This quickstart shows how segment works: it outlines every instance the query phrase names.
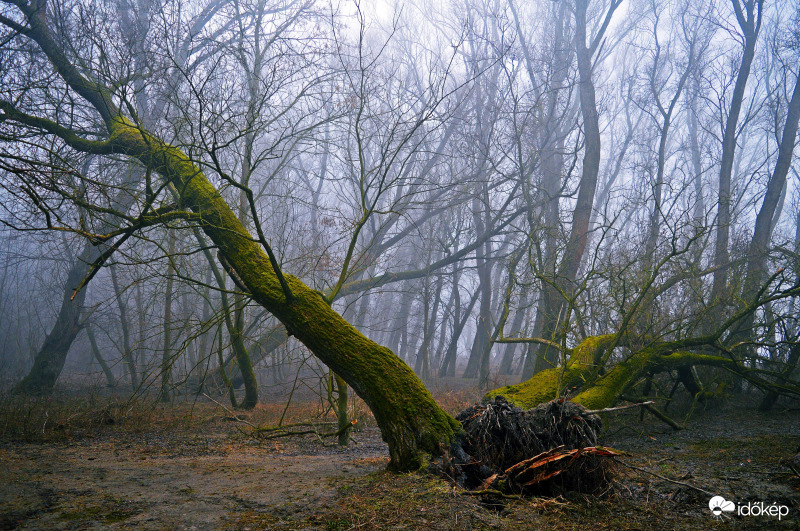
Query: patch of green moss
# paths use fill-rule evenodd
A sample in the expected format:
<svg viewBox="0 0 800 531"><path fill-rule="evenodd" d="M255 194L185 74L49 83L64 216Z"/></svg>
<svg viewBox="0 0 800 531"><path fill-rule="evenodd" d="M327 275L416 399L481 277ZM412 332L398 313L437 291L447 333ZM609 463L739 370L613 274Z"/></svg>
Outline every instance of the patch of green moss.
<svg viewBox="0 0 800 531"><path fill-rule="evenodd" d="M617 399L636 379L647 371L651 358L655 353L648 348L635 354L626 360L619 363L590 387L572 399L590 409L600 409L612 406Z"/></svg>
<svg viewBox="0 0 800 531"><path fill-rule="evenodd" d="M487 400L499 395L504 396L510 404L526 409L533 407L538 404L552 400L556 397L558 391L559 369L549 369L538 373L525 382L500 388L492 391L485 396Z"/></svg>
<svg viewBox="0 0 800 531"><path fill-rule="evenodd" d="M326 531L341 531L351 529L350 521L343 518L338 518L325 522L325 527Z"/></svg>
<svg viewBox="0 0 800 531"><path fill-rule="evenodd" d="M616 338L616 334L607 334L587 338L570 351L566 368L554 368L539 372L528 380L519 384L507 386L488 392L484 399L490 399L495 396L502 395L512 404L527 409L531 408L541 403L556 399L561 389L570 389L583 386L595 368L597 361Z"/></svg>
<svg viewBox="0 0 800 531"><path fill-rule="evenodd" d="M606 335L591 336L584 339L578 346L574 348L569 358L568 366L576 366L580 365L589 366L595 366L605 351L617 338L617 334L604 334Z"/></svg>

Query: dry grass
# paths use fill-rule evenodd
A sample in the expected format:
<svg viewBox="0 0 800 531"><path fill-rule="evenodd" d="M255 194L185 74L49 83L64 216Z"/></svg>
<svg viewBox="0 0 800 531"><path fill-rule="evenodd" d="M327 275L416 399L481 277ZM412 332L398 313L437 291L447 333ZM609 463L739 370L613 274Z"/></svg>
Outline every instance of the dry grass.
<svg viewBox="0 0 800 531"><path fill-rule="evenodd" d="M231 411L224 398L218 400L226 409L202 397L165 404L149 398L128 399L120 396L80 395L55 395L48 397L0 396L0 440L32 443L66 441L95 436L107 430L129 433L138 433L170 430L187 432L208 429L209 423L216 423L223 427L236 426L241 420L257 426L274 426L278 424L336 422L333 412L322 407L319 402L304 401L291 403L288 407L285 403L260 403L251 411ZM351 403L350 418L357 420L356 429L375 424L371 412L359 398Z"/></svg>
<svg viewBox="0 0 800 531"><path fill-rule="evenodd" d="M468 407L480 401L483 396L484 392L479 389L474 380L464 380L460 378L446 378L428 384L429 389L437 402L445 411L454 416Z"/></svg>
<svg viewBox="0 0 800 531"><path fill-rule="evenodd" d="M99 398L92 395L84 397L58 396L46 397L7 396L0 398L0 440L31 442L48 442L90 436L109 426L123 425L130 430L144 430L151 429L157 424L167 422L173 423L179 420L180 414L174 411L167 417L160 416L156 407L149 407L137 402L130 403L118 398Z"/></svg>
<svg viewBox="0 0 800 531"><path fill-rule="evenodd" d="M133 433L168 430L190 431L208 428L208 423L214 421L235 421L231 414L256 426L312 422L336 422L335 414L317 397L305 397L293 400L289 405L279 400L259 403L254 410L230 412L203 397L188 397L164 404L149 396L140 396L133 399L120 395L110 395L90 390L84 393L57 393L48 397L31 397L10 395L0 396L0 440L26 442L52 442L90 437L108 429ZM432 391L437 401L449 413L454 415L475 402L481 395L473 383L456 380L436 384ZM356 420L355 431L376 424L369 409L361 399L355 397L350 403L349 418ZM230 404L225 397L216 397L219 403L230 409Z"/></svg>

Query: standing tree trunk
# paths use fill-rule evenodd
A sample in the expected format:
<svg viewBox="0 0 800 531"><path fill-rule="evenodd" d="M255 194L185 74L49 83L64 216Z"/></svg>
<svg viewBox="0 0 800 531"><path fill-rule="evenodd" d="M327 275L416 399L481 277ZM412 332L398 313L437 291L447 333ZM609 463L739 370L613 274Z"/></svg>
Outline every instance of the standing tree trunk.
<svg viewBox="0 0 800 531"><path fill-rule="evenodd" d="M173 362L172 355L172 311L174 280L176 270L174 262L175 250L175 236L174 232L170 231L167 236L168 241L167 246L167 259L168 263L165 294L163 320L163 341L161 363L161 381L160 398L162 402L168 402L170 397L170 382Z"/></svg>
<svg viewBox="0 0 800 531"><path fill-rule="evenodd" d="M571 228L567 241L565 250L552 285L546 285L543 289L543 303L546 309L542 314L542 336L549 339L554 337L565 314L563 308L567 302L562 295L570 296L587 243L588 231L597 183L601 153L601 141L594 83L592 77L592 59L610 19L622 0L612 0L603 25L596 36L587 45L587 12L588 0L575 0L575 27L574 44L578 66L579 84L578 91L585 139L582 172L575 206L573 211ZM534 366L534 373L556 363L557 352L546 345L541 345ZM524 373L523 378L530 376Z"/></svg>
<svg viewBox="0 0 800 531"><path fill-rule="evenodd" d="M401 339L407 336L407 332L409 313L413 299L413 291L410 286L415 281L409 281L404 283L400 297L400 303L397 311L393 319L393 328L389 336L388 345L391 350L400 354Z"/></svg>
<svg viewBox="0 0 800 531"><path fill-rule="evenodd" d="M529 297L529 290L523 287L523 291L520 300L519 305L515 312L510 331L511 334L517 334L523 329L523 325L530 302ZM509 343L504 350L499 369L499 374L504 375L509 375L513 374L513 361L515 356L517 343Z"/></svg>
<svg viewBox="0 0 800 531"><path fill-rule="evenodd" d="M334 407L337 420L337 424L338 438L337 443L341 446L347 446L349 442L350 428L351 424L348 417L348 412L349 396L347 384L343 378L331 372L329 376L329 397ZM334 399L333 395L334 389L336 395Z"/></svg>
<svg viewBox="0 0 800 531"><path fill-rule="evenodd" d="M714 273L712 289L709 303L716 306L724 298L727 288L729 253L729 242L731 218L731 183L736 147L738 123L747 83L755 53L755 47L762 20L763 0L732 0L737 21L744 34L744 49L731 100L731 104L724 130L718 185L718 208L716 236L714 250L714 265L719 268ZM722 308L717 308L709 322L716 322L722 315Z"/></svg>
<svg viewBox="0 0 800 531"><path fill-rule="evenodd" d="M103 358L97 344L95 335L91 326L87 326L86 329L93 355L100 366L105 376L108 388L114 388L116 385L116 381L110 368Z"/></svg>
<svg viewBox="0 0 800 531"><path fill-rule="evenodd" d="M476 290L472 296L468 306L461 317L460 304L460 298L457 298L453 329L450 341L442 363L439 370L439 377L451 376L455 376L457 362L458 348L458 343L462 332L466 324L479 297L479 292Z"/></svg>
<svg viewBox="0 0 800 531"><path fill-rule="evenodd" d="M81 311L74 308L83 304L86 295L77 294L74 300L70 299L73 291L90 270L90 266L101 254L104 248L87 242L81 255L83 259L75 262L68 275L61 307L54 326L40 351L36 356L30 374L15 387L15 391L25 393L50 393L63 367L70 348L78 334ZM146 41L149 24L146 19L151 7L149 0L137 4L135 20L130 18L130 10L119 9L120 28L129 33L126 37L137 46L133 55L136 71L147 70L141 63L147 59L142 46ZM127 213L137 196L130 193L130 188L143 177L137 168L130 168L123 182L117 185L120 191L109 206L111 211ZM152 106L144 88L144 78L136 75L134 81L140 116L147 118L160 115L169 101L165 98L160 99ZM179 43L176 65L182 65L189 59L192 39L186 39ZM199 33L203 25L210 19L209 14L221 8L221 3L202 13L194 23L193 32ZM127 357L125 361L129 369L134 389L138 386L136 368L129 366ZM35 16L40 3L32 1L24 16ZM99 233L110 232L118 227L105 223L98 228ZM181 68L177 68L172 75L174 83L186 72ZM60 54L64 61L68 61L53 41L53 47L48 54ZM40 30L46 33L48 29L41 23Z"/></svg>
<svg viewBox="0 0 800 531"><path fill-rule="evenodd" d="M72 299L73 293L89 272L92 263L100 257L106 247L93 245L87 241L80 255L73 263L68 273L63 289L61 306L54 325L41 349L34 358L34 364L29 373L14 389L15 392L27 394L46 394L51 392L63 367L72 344L78 336L86 293L86 286ZM127 213L135 197L124 189L128 183L123 183L121 192L115 196L111 209ZM114 227L107 222L100 226L100 232L110 232ZM131 171L129 177L135 172Z"/></svg>
<svg viewBox="0 0 800 531"><path fill-rule="evenodd" d="M193 227L195 238L202 249L211 271L219 287L223 318L230 337L233 354L237 362L238 374L234 373L229 380L226 371L226 364L224 360L220 360L220 365L215 373L227 385L232 385L230 381L240 377L245 387L245 396L241 403L236 402L233 389L230 390L232 405L246 410L253 409L258 401L258 385L250 355L244 343L243 333L244 329L243 314L243 299L241 295L235 295L235 308L231 307L228 297L226 281L211 252L202 233L199 228ZM281 337L278 344L282 343L286 340Z"/></svg>
<svg viewBox="0 0 800 531"><path fill-rule="evenodd" d="M788 106L786 120L782 134L776 164L767 186L767 190L758 213L747 259L747 272L742 291L742 300L748 303L755 298L766 276L767 263L774 216L783 191L786 185L787 176L791 165L800 116L800 73L797 77L791 99ZM750 313L740 321L731 337L731 342L742 341L753 336L754 313Z"/></svg>
<svg viewBox="0 0 800 531"><path fill-rule="evenodd" d="M492 284L491 273L493 264L489 257L491 253L491 244L487 241L484 245L479 246L476 250L476 265L479 281L480 302L479 311L476 322L476 330L466 368L463 374L463 378L474 378L479 377L481 366L484 362L483 358L487 355L487 348L490 344L490 340L492 324ZM480 208L480 203L477 198L473 202L473 214L477 233L482 234L485 230L485 225ZM486 187L484 186L484 198L486 195Z"/></svg>
<svg viewBox="0 0 800 531"><path fill-rule="evenodd" d="M86 293L84 288L72 299L73 290L78 287L88 269L87 261L89 257L91 247L87 245L83 252L76 260L68 272L60 310L55 323L51 331L46 337L44 343L35 356L33 365L27 376L14 387L13 393L37 395L48 394L52 391L63 368L69 349L82 328L80 320Z"/></svg>
<svg viewBox="0 0 800 531"><path fill-rule="evenodd" d="M123 347L122 358L130 378L131 387L135 392L141 383L139 379L138 372L131 345L130 334L126 305L122 298L122 292L117 273L116 266L112 263L109 268L110 273L120 314L120 326L123 336ZM141 301L139 301L140 336L139 349L143 349L142 341L144 336L143 323L142 324L143 316ZM140 296L139 289L137 285L137 295ZM85 291L85 287L80 291Z"/></svg>
<svg viewBox="0 0 800 531"><path fill-rule="evenodd" d="M658 39L658 17L653 32L656 45L656 51L649 77L650 89L659 114L653 117L659 136L655 181L653 187L653 204L648 223L648 232L645 243L643 271L652 271L661 230L661 219L663 215L663 191L665 184L665 170L667 159L667 147L674 111L688 79L694 67L695 57L695 41L689 42L689 55L683 72L673 95L665 107L660 98L662 88L657 76L660 70L661 50ZM691 396L697 396L703 390L692 367L685 366L677 368L677 377ZM642 305L635 320L639 334L647 334L654 319L653 313L654 307L650 298L650 304ZM661 118L660 124L657 116Z"/></svg>

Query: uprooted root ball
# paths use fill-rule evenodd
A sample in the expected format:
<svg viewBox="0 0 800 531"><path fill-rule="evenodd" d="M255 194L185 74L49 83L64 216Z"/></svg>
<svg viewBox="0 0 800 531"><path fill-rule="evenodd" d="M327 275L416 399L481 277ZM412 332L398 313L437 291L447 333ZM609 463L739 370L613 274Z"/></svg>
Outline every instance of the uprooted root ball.
<svg viewBox="0 0 800 531"><path fill-rule="evenodd" d="M566 400L556 400L539 405L529 410L513 407L500 395L486 404L478 404L465 409L455 418L463 424L465 435L461 447L451 459L456 462L449 469L449 475L466 487L500 490L505 492L526 493L544 495L573 490L584 492L597 492L603 489L609 478L610 457L616 454L601 448L596 448L601 422L600 418L580 405Z"/></svg>

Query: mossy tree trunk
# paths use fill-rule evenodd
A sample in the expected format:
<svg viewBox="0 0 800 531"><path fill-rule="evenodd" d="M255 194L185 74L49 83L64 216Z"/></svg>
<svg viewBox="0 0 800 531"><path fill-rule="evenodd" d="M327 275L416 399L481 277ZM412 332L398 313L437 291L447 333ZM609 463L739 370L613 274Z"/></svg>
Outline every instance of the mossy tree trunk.
<svg viewBox="0 0 800 531"><path fill-rule="evenodd" d="M160 173L176 186L185 205L197 214L196 219L247 288L254 300L270 311L303 343L322 361L345 380L372 410L383 437L389 446L392 469L405 470L422 467L431 455L437 455L454 441L461 430L460 424L442 410L410 368L388 349L366 338L329 306L322 296L291 275L283 276L292 298L287 300L286 294L265 250L247 231L216 189L182 151L164 143L127 120L116 115L106 122L111 133L109 141L93 146L109 152L123 153L137 158L146 166ZM90 146L80 141L71 143L78 149ZM70 135L63 135L64 140L71 141ZM16 114L15 118L25 120L24 116Z"/></svg>
<svg viewBox="0 0 800 531"><path fill-rule="evenodd" d="M562 368L552 368L538 372L529 379L519 384L506 386L489 392L485 397L489 398L498 395L504 396L510 403L527 408L552 400L581 386L589 379L598 366L599 359L606 350L616 339L615 333L587 338L570 352L566 366Z"/></svg>
<svg viewBox="0 0 800 531"><path fill-rule="evenodd" d="M292 297L288 301L278 275L264 249L248 232L216 189L182 151L166 144L123 118L113 118L108 124L111 131L110 143L115 150L133 156L171 181L177 188L185 205L197 214L204 232L216 245L222 255L248 289L254 300L265 307L285 325L290 334L295 336L329 367L346 381L371 409L390 450L392 467L396 469L412 469L423 465L428 456L440 453L442 444L449 446L460 431L460 424L442 410L410 368L388 349L369 340L332 309L319 293L291 275L283 275Z"/></svg>
<svg viewBox="0 0 800 531"><path fill-rule="evenodd" d="M407 470L423 466L431 455L437 455L456 441L461 432L460 424L440 408L412 370L390 350L368 339L332 309L320 293L310 288L294 276L281 274L262 234L255 240L219 192L184 152L164 142L141 126L126 119L115 105L111 90L82 75L52 36L38 5L20 3L16 5L28 24L25 35L35 41L66 84L94 107L106 126L109 140L102 141L90 140L52 121L20 112L7 102L0 102L4 119L57 136L76 150L103 155L121 154L136 158L147 168L158 173L176 187L183 205L194 213L185 215L200 226L255 301L268 310L324 363L345 380L370 408L389 448L392 469Z"/></svg>
<svg viewBox="0 0 800 531"><path fill-rule="evenodd" d="M685 350L689 348L699 347L708 342L706 338L673 341L655 342L638 350L603 373L601 369L605 366L612 349L621 344L619 333L588 337L570 352L566 366L541 371L525 382L496 389L485 395L485 400L500 394L517 407L530 408L544 402L568 395L572 401L583 405L590 409L600 409L612 406L646 375L655 374L691 367L696 365L722 368L738 375L764 391L800 396L800 386L784 379L774 382L765 379L761 373L743 366L735 360L726 357L709 355Z"/></svg>

